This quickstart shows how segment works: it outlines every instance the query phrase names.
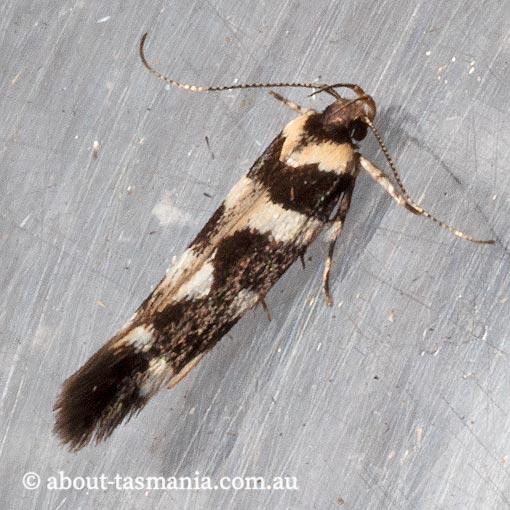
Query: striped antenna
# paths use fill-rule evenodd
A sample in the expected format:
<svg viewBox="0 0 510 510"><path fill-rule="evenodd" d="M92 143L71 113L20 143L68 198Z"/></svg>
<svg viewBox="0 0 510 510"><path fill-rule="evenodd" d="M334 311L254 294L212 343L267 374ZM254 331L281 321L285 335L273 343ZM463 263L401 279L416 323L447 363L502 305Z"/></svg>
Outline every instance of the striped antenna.
<svg viewBox="0 0 510 510"><path fill-rule="evenodd" d="M421 207L412 199L404 186L399 173L382 138L371 120L367 116L363 120L371 129L387 161L402 196L409 206L411 206L417 214L429 218L441 227L447 230L454 235L462 239L476 243L483 244L494 244L496 240L484 240L470 236L440 220L426 210Z"/></svg>
<svg viewBox="0 0 510 510"><path fill-rule="evenodd" d="M156 77L173 86L182 89L196 92L219 91L237 89L260 88L283 87L295 87L319 89L329 86L321 84L317 84L302 82L288 82L266 83L236 84L232 85L212 86L205 86L182 83L174 80L162 74L149 64L145 56L144 47L148 33L144 33L140 41L139 50L140 57L144 66Z"/></svg>
<svg viewBox="0 0 510 510"><path fill-rule="evenodd" d="M322 92L326 92L338 99L340 98L334 88L348 88L354 91L358 97L345 106L360 100L370 101L371 117L375 116L376 107L372 98L364 93L363 89L356 84L348 83L338 83L333 85L317 84L306 82L284 82L239 84L215 86L205 86L182 83L172 79L163 74L150 65L145 56L144 48L148 34L146 31L141 38L139 48L139 53L142 63L153 75L172 86L194 92L205 92L255 88L295 87L317 89L312 95ZM409 206L413 208L416 213L430 219L453 234L463 239L477 243L488 244L493 244L495 240L483 240L467 235L443 222L419 206L410 196L404 186L387 148L369 116L365 116L363 120L371 129L387 160L401 194Z"/></svg>

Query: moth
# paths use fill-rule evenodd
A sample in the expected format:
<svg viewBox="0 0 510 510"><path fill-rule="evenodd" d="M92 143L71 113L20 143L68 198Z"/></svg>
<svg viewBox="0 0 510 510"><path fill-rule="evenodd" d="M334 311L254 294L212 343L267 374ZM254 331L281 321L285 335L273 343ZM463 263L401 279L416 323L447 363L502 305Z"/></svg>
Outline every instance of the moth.
<svg viewBox="0 0 510 510"><path fill-rule="evenodd" d="M174 86L191 91L218 91L230 89L265 87L303 87L330 94L335 100L321 112L300 106L271 91L274 97L298 114L274 139L245 175L237 182L219 207L179 259L122 329L102 347L75 373L67 379L55 405L56 417L55 432L71 450L78 450L93 439L97 442L106 439L120 423L138 413L163 385L176 385L247 311L258 305L265 307L264 298L273 285L298 258L303 258L307 248L325 230L330 240L322 281L326 303L331 304L329 277L334 248L347 216L356 179L361 169L374 179L397 203L416 215L427 217L460 238L477 243L494 243L469 236L437 219L415 202L406 191L387 149L373 123L376 112L376 103L359 85L349 83L326 85L302 83L245 84L229 86L197 86L176 82L157 71L145 60L144 47L147 34L140 41L140 57L145 67L155 76ZM386 158L394 180L356 150L356 143L366 137L368 128L372 131ZM348 99L336 92L340 87L352 90L355 97Z"/></svg>

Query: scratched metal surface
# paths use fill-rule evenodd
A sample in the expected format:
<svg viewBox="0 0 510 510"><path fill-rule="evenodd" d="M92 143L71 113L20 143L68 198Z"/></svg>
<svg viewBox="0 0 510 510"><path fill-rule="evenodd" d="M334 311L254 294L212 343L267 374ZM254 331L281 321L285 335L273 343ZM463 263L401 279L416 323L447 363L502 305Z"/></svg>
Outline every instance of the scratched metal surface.
<svg viewBox="0 0 510 510"><path fill-rule="evenodd" d="M509 235L510 195L509 148L510 4L504 2L382 1L250 2L246 1L28 2L6 1L1 8L1 267L0 508L122 508L435 509L504 509L510 505ZM106 443L72 454L61 448L52 433L52 405L62 382L126 321L214 210L228 190L293 114L262 91L197 94L167 89L144 70L137 57L137 41L144 30L150 30L147 53L158 66L178 79L201 83L280 80L356 81L372 94L380 106L377 123L412 193L442 218L472 234L497 238L495 247L466 243L398 207L366 176L362 175L335 260L332 283L335 308L326 308L320 294L320 278L326 247L318 241L304 271L297 263L269 294L270 323L259 308L248 314L176 389L161 392L139 416L120 428ZM94 490L53 490L48 484L61 472L70 477L132 477L210 476L214 485L222 477L295 477L298 490ZM362 153L384 166L383 158L372 138L362 142ZM25 472L37 472L42 484L32 491L22 485ZM307 100L302 90L284 92L298 102L320 106L328 99Z"/></svg>

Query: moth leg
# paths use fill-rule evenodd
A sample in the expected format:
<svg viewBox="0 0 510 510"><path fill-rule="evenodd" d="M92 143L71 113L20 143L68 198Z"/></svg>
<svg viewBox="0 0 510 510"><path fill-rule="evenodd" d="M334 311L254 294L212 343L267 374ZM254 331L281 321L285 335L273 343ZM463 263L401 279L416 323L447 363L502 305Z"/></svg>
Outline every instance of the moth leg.
<svg viewBox="0 0 510 510"><path fill-rule="evenodd" d="M289 100L277 93L273 91L269 91L270 96L271 95L276 99L294 111L300 114L304 114L315 111L313 109L305 108Z"/></svg>
<svg viewBox="0 0 510 510"><path fill-rule="evenodd" d="M420 211L412 205L398 192L386 173L381 170L369 160L361 155L360 154L358 159L360 167L364 170L399 204L414 214L421 215Z"/></svg>
<svg viewBox="0 0 510 510"><path fill-rule="evenodd" d="M194 357L193 359L184 366L182 370L171 379L167 386L168 390L172 388L182 380L191 370L191 369L195 367L202 358L206 352L203 352Z"/></svg>
<svg viewBox="0 0 510 510"><path fill-rule="evenodd" d="M259 300L260 303L266 315L268 322L271 322L271 318L267 304L264 298L262 296Z"/></svg>
<svg viewBox="0 0 510 510"><path fill-rule="evenodd" d="M380 185L384 188L387 193L400 205L404 207L409 211L413 213L430 219L440 226L459 238L473 242L483 244L493 244L495 240L485 240L470 236L440 220L423 208L414 202L411 198L405 191L402 186L402 193L397 191L387 175L369 160L358 154L358 164L363 169Z"/></svg>
<svg viewBox="0 0 510 510"><path fill-rule="evenodd" d="M325 300L328 306L332 306L333 302L330 294L329 285L329 280L333 256L336 242L340 235L351 203L351 199L354 188L354 181L353 179L351 186L345 191L340 200L336 214L330 221L331 224L328 230L330 241L328 249L328 254L325 263L322 280L322 287Z"/></svg>

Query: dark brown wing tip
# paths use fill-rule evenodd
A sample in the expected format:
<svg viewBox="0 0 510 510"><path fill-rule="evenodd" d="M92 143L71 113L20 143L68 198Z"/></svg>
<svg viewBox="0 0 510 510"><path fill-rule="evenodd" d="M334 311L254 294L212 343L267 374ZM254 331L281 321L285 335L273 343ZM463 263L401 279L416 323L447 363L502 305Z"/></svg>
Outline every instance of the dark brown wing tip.
<svg viewBox="0 0 510 510"><path fill-rule="evenodd" d="M77 451L94 439L96 443L107 438L120 423L140 410L145 404L149 396L140 396L137 382L148 367L148 360L140 353L135 351L130 345L120 350L112 350L109 342L91 357L83 367L65 381L62 391L57 400L53 410L57 413L54 432L71 451Z"/></svg>
<svg viewBox="0 0 510 510"><path fill-rule="evenodd" d="M57 414L56 421L53 430L63 444L67 446L70 451L77 451L90 442L94 433L94 427L86 427L82 419L77 414L76 409L71 404L72 400L71 396L64 385L64 387L53 409Z"/></svg>

